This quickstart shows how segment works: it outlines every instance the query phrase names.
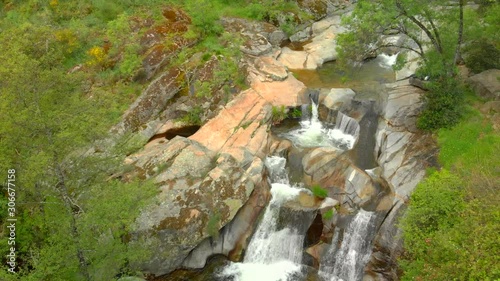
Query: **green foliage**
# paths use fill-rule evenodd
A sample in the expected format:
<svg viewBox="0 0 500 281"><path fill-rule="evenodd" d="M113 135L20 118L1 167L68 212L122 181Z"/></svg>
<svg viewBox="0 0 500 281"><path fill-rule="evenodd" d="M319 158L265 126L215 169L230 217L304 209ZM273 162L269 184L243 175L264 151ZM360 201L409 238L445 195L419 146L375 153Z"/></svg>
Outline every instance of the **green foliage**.
<svg viewBox="0 0 500 281"><path fill-rule="evenodd" d="M423 95L424 105L423 110L418 118L417 123L418 128L425 130L435 130L441 128L448 128L457 124L461 119L464 112L465 98L465 93L466 89L453 79L451 78L441 80L430 85L430 90Z"/></svg>
<svg viewBox="0 0 500 281"><path fill-rule="evenodd" d="M201 115L203 111L201 107L199 106L195 106L180 119L181 122L184 122L188 124L195 125L201 125Z"/></svg>
<svg viewBox="0 0 500 281"><path fill-rule="evenodd" d="M333 209L328 210L327 212L323 213L323 219L325 220L329 220L333 217L334 213Z"/></svg>
<svg viewBox="0 0 500 281"><path fill-rule="evenodd" d="M319 185L315 185L313 186L312 186L311 190L314 196L318 197L319 198L324 198L328 197L328 191L320 186Z"/></svg>
<svg viewBox="0 0 500 281"><path fill-rule="evenodd" d="M301 110L297 108L293 108L288 114L290 117L296 119L296 118L300 118L302 116L302 112Z"/></svg>
<svg viewBox="0 0 500 281"><path fill-rule="evenodd" d="M500 50L492 44L487 42L486 40L481 40L470 45L466 47L464 51L465 55L465 62L468 68L475 73L479 73L486 70L491 69L500 69Z"/></svg>
<svg viewBox="0 0 500 281"><path fill-rule="evenodd" d="M106 153L87 153L95 140L106 137L109 126L117 120L109 116L109 99L104 95L88 96L85 92L86 73L68 73L64 65L65 60L74 53L67 48L72 46L73 34L65 31L61 36L54 34L50 26L26 23L3 30L0 36L5 48L0 54L1 61L0 74L9 83L0 83L0 120L0 169L15 168L18 176L17 185L24 187L17 194L17 201L24 203L17 205L17 217L20 222L17 229L16 246L20 271L18 275L2 276L6 271L2 264L0 280L111 280L116 275L133 270L132 264L144 258L145 253L137 249L125 239L132 231L131 227L147 198L152 197L156 188L152 185L135 183L127 184L109 180L109 176L118 170L124 155L123 151L113 151L110 146L105 146ZM2 256L6 251L5 232L0 235ZM1 192L0 201L5 201L5 193ZM5 222L2 218L2 228Z"/></svg>
<svg viewBox="0 0 500 281"><path fill-rule="evenodd" d="M496 169L500 166L500 160L497 156L500 152L500 137L485 120L485 116L476 111L469 111L465 119L453 128L438 130L438 140L440 148L439 160L446 169L433 173L424 181L418 185L410 200L410 206L401 224L404 232L405 254L399 263L404 271L402 280L497 280L500 276L499 262L497 253L500 249L498 239L500 212L500 204L498 196L498 182L500 182L500 175Z"/></svg>
<svg viewBox="0 0 500 281"><path fill-rule="evenodd" d="M272 109L272 123L274 124L278 124L285 120L287 116L286 110L285 106L281 105L283 106L273 106Z"/></svg>
<svg viewBox="0 0 500 281"><path fill-rule="evenodd" d="M192 24L198 29L199 33L205 36L218 35L222 33L223 29L222 25L219 21L220 15L220 7L217 2L208 0L192 0L190 1L186 1L186 8L192 19Z"/></svg>

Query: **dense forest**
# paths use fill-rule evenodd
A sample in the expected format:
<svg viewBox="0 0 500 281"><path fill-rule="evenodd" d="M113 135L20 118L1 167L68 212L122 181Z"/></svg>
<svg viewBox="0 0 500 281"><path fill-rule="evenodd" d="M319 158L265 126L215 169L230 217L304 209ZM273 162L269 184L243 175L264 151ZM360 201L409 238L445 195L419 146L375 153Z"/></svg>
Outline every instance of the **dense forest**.
<svg viewBox="0 0 500 281"><path fill-rule="evenodd" d="M312 14L302 10L295 1L207 0L123 0L117 1L95 0L67 1L49 0L2 0L0 12L0 169L2 194L0 198L0 250L2 254L0 280L115 280L125 276L143 276L137 263L152 254L142 248L148 237L133 238L134 224L143 206L150 204L158 190L153 182L127 179L124 175L130 167L124 164L124 158L142 147L148 141L133 131L118 132L113 129L123 114L160 70L174 68L178 71L181 94L189 97L195 106L176 120L198 125L208 120L200 105L217 97L229 101L236 92L247 87L240 63L240 35L224 31L221 17L239 17L272 23L290 35L315 19ZM460 78L459 69L465 66L475 73L500 66L500 2L479 0L475 9L465 8L474 1L377 1L358 1L352 15L343 21L352 31L339 36L339 62L346 64L366 58L377 34L403 33L415 38L426 32L430 39L408 47L418 53L422 62L416 76L430 80L425 106L418 122L419 129L433 132L440 146L439 161L411 197L409 210L400 225L404 230L405 251L400 261L402 280L497 280L500 276L499 244L500 214L499 190L500 186L500 133L492 112L480 110L485 100L476 96ZM214 56L223 58L214 68L210 79L192 81L191 76ZM185 18L176 25L168 25L168 7L181 10ZM169 51L152 69L147 61L158 48ZM162 35L162 41L153 48L145 38L152 31ZM430 22L431 30L423 30L419 25L421 18ZM402 68L407 58L401 55L395 68ZM9 264L13 253L15 264ZM191 92L195 82L196 94Z"/></svg>

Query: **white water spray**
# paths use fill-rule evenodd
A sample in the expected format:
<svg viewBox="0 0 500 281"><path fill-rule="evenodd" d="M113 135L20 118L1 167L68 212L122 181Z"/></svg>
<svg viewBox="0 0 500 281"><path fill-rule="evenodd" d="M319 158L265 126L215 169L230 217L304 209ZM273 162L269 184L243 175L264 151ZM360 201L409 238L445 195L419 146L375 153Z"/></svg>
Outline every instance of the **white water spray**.
<svg viewBox="0 0 500 281"><path fill-rule="evenodd" d="M379 62L379 64L380 66L386 68L392 68L392 66L396 63L398 55L398 53L391 55L387 55L389 54L382 53L377 56L377 59L381 60Z"/></svg>
<svg viewBox="0 0 500 281"><path fill-rule="evenodd" d="M355 120L339 112L340 119L337 117L337 126L334 128L325 128L319 119L318 110L318 105L311 99L311 118L308 120L304 120L300 122L301 128L282 134L281 136L291 140L296 145L300 147L315 147L322 146L337 147L343 149L352 149L359 134L359 126ZM354 135L350 134L350 132L345 130L348 126L344 124L346 121L350 129L354 123L357 127L357 131L351 131ZM342 116L346 116L343 119Z"/></svg>
<svg viewBox="0 0 500 281"><path fill-rule="evenodd" d="M278 223L279 215L282 205L288 201L292 200L298 196L300 192L305 192L305 189L291 187L288 182L288 178L284 169L287 161L281 157L269 157L265 163L272 175L279 175L272 180L280 181L272 184L271 192L272 198L267 206L263 217L248 246L243 263L233 263L224 269L221 276L233 276L236 281L295 281L294 276L300 273L304 239L305 233L298 233L297 230L287 227L279 229ZM285 177L281 174L285 173Z"/></svg>
<svg viewBox="0 0 500 281"><path fill-rule="evenodd" d="M367 239L373 225L372 220L374 213L360 210L353 219L344 233L342 243L337 250L337 244L338 234L337 232L328 251L326 260L322 262L320 269L320 275L326 281L353 281L362 280L364 267L368 261L371 253L371 239Z"/></svg>

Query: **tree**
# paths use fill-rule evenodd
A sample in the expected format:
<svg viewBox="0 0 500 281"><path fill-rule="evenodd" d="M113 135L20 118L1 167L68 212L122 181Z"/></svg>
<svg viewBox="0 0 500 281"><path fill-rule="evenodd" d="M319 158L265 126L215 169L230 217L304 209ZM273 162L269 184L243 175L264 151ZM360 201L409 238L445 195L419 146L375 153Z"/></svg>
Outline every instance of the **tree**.
<svg viewBox="0 0 500 281"><path fill-rule="evenodd" d="M419 0L415 1L403 0L382 0L368 1L364 0L358 2L352 14L344 19L344 23L348 26L348 32L338 36L340 59L350 62L360 60L371 54L378 52L381 48L396 47L416 53L421 59L425 66L439 67L439 73L452 73L453 59L460 56L460 47L462 43L463 17L463 11L464 1L460 0L458 5L442 0L427 1ZM403 40L395 42L386 37L397 34L403 35ZM448 32L453 26L457 26L457 32ZM439 64L428 64L430 60L438 60Z"/></svg>
<svg viewBox="0 0 500 281"><path fill-rule="evenodd" d="M109 178L110 174L118 173L123 153L108 146L106 153L88 153L91 144L97 139L105 138L108 124L105 120L105 112L98 100L86 96L82 89L84 74L68 74L61 63L65 59L64 46L57 41L51 28L45 26L23 25L3 31L0 36L4 49L0 54L1 97L0 102L0 170L16 169L17 201L16 217L19 222L16 228L17 275L10 274L2 267L1 280L111 280L115 275L129 271L128 263L139 257L135 253L145 254L135 249L128 242L127 235L132 231L131 226L147 198L153 197L154 186L147 183L124 183ZM8 252L5 233L2 234L1 253ZM5 211L2 215L2 228L5 223Z"/></svg>

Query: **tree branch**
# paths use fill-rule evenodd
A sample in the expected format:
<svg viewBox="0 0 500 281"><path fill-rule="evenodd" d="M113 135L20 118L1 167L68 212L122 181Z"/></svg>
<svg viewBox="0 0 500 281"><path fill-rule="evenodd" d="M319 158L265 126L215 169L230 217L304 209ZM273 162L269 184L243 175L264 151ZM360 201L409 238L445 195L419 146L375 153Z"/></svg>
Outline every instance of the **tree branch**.
<svg viewBox="0 0 500 281"><path fill-rule="evenodd" d="M434 46L439 53L441 54L442 52L441 48L437 40L432 33L426 26L413 16L408 14L408 13L401 3L400 0L396 0L396 5L399 10L410 20L420 28L427 36L431 41Z"/></svg>

